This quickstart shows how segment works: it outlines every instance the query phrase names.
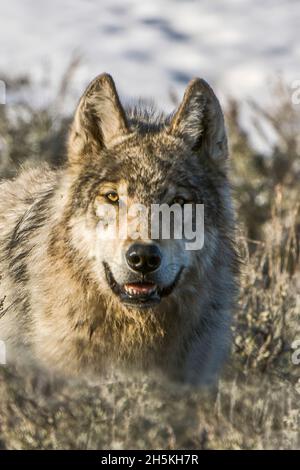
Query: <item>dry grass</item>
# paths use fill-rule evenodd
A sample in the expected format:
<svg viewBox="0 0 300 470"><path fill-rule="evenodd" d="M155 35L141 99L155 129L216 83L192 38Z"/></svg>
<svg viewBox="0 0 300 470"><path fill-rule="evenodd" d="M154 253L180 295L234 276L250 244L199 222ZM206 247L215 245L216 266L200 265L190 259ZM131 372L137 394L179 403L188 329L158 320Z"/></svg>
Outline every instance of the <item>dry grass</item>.
<svg viewBox="0 0 300 470"><path fill-rule="evenodd" d="M300 278L299 255L300 213L299 208L300 178L299 109L292 106L289 91L280 83L274 93L274 106L270 109L262 109L256 104L252 104L257 130L263 135L263 123L269 125L278 137L276 146L270 147L269 155L262 155L254 149L246 131L240 127L239 104L231 102L228 108L227 122L231 138L232 168L238 215L241 223L238 238L242 262L242 271L240 301L234 324L234 345L231 359L217 390L213 392L201 391L166 383L159 383L153 378L142 377L127 379L118 374L105 383L91 384L84 381L70 382L24 366L0 368L0 448L34 449L41 448L125 449L132 448L196 449L217 448L233 449L300 448L300 366L292 364L292 342L300 337ZM34 110L22 99L8 111L7 107L0 107L0 165L3 176L11 176L25 159L39 160L41 155L54 166L63 155L64 141L69 118L54 114L56 107ZM12 82L11 86L18 90L31 86L25 78ZM65 95L69 76L73 70L71 66L60 88Z"/></svg>

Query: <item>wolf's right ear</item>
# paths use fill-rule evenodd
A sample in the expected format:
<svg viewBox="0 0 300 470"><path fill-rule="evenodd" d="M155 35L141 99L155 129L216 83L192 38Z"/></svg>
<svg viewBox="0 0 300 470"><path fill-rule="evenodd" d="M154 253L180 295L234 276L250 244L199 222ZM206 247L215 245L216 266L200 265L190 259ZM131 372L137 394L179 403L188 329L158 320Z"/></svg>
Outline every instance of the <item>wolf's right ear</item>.
<svg viewBox="0 0 300 470"><path fill-rule="evenodd" d="M226 132L222 110L219 101L211 88L203 79L195 78L189 83L184 95L182 102L172 119L169 127L167 130L168 133L182 138L187 144L201 155L210 157L216 161L221 162L225 160L228 154Z"/></svg>
<svg viewBox="0 0 300 470"><path fill-rule="evenodd" d="M98 150L104 147L108 148L114 144L118 138L124 136L129 132L126 120L125 112L120 102L114 82L112 78L109 74L104 73L95 78L89 85L79 102L71 128L69 139L69 159L81 157L93 150Z"/></svg>

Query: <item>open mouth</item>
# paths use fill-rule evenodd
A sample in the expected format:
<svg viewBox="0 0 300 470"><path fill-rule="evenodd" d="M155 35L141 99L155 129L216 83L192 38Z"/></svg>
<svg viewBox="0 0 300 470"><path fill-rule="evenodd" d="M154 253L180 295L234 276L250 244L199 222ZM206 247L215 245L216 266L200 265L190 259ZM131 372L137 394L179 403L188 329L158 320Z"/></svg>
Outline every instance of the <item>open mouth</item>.
<svg viewBox="0 0 300 470"><path fill-rule="evenodd" d="M121 285L117 283L107 263L104 262L103 264L107 281L112 290L119 298L125 304L141 308L147 308L159 303L163 297L165 297L171 294L177 285L182 273L183 266L179 271L173 283L167 287L161 288L153 282L145 281L140 281L128 283Z"/></svg>

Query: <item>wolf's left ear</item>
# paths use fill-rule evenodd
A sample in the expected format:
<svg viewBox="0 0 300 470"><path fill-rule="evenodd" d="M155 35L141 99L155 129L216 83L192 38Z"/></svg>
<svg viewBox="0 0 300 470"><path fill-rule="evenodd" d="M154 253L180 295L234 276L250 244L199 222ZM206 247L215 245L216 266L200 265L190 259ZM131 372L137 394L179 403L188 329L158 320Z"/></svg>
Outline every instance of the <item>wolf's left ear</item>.
<svg viewBox="0 0 300 470"><path fill-rule="evenodd" d="M95 78L89 85L81 98L76 111L69 138L69 149L70 157L82 155L88 152L93 148L97 149L111 146L118 137L122 137L128 133L128 128L126 120L125 112L120 102L113 79L109 74L102 74Z"/></svg>
<svg viewBox="0 0 300 470"><path fill-rule="evenodd" d="M183 100L171 121L168 133L182 138L195 150L204 156L208 156L217 161L225 160L228 155L227 139L223 115L220 104L212 89L203 79L195 78L189 83L184 95Z"/></svg>

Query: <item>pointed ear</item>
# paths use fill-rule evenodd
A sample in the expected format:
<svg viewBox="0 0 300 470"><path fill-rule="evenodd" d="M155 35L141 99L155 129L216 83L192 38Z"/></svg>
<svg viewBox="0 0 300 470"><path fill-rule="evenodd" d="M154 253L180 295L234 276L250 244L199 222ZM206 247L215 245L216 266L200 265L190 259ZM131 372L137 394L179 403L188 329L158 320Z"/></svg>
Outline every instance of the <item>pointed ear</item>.
<svg viewBox="0 0 300 470"><path fill-rule="evenodd" d="M120 102L113 79L109 74L102 74L95 78L90 84L81 98L76 111L69 138L69 149L70 157L82 155L94 149L99 149L113 145L117 138L128 134L128 128L125 113Z"/></svg>
<svg viewBox="0 0 300 470"><path fill-rule="evenodd" d="M185 92L183 100L171 121L168 133L180 137L185 140L190 147L204 155L208 156L216 160L224 160L228 155L227 140L223 115L220 104L212 89L203 79L195 78L189 84Z"/></svg>

